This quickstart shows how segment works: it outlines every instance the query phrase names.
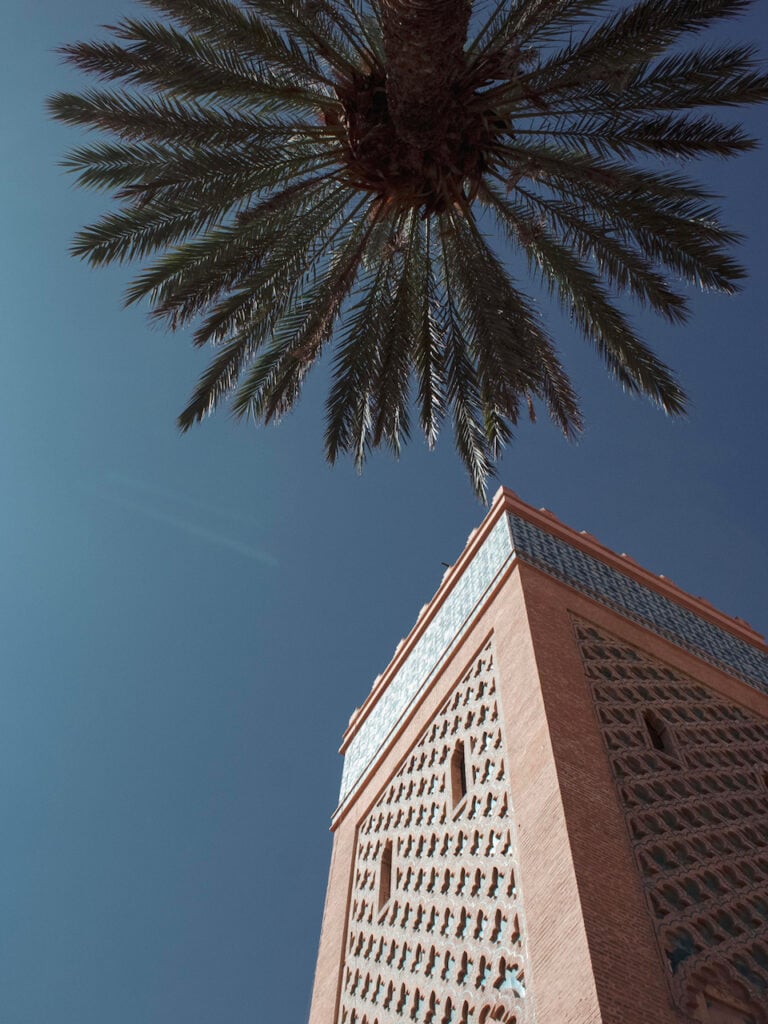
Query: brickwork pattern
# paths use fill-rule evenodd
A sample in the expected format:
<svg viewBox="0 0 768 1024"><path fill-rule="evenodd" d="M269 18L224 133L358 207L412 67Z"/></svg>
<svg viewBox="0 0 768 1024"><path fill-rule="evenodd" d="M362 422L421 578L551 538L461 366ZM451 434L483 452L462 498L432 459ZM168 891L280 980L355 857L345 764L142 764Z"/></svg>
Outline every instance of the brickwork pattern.
<svg viewBox="0 0 768 1024"><path fill-rule="evenodd" d="M673 642L768 694L768 653L713 624L612 567L511 513L509 519L515 552L522 559Z"/></svg>
<svg viewBox="0 0 768 1024"><path fill-rule="evenodd" d="M345 755L339 803L345 803L413 703L427 688L442 663L460 641L476 611L513 555L674 643L768 694L768 653L708 621L611 566L513 513L507 513L498 520L404 661L351 740Z"/></svg>
<svg viewBox="0 0 768 1024"><path fill-rule="evenodd" d="M376 703L352 740L345 756L339 803L343 803L374 759L383 744L420 694L426 690L440 665L460 641L478 606L512 555L511 542L506 522L502 517L491 531L411 651L409 655Z"/></svg>
<svg viewBox="0 0 768 1024"><path fill-rule="evenodd" d="M338 1024L529 1024L532 1020L526 977L526 956L509 787L506 773L491 641L427 727L369 814L358 827Z"/></svg>
<svg viewBox="0 0 768 1024"><path fill-rule="evenodd" d="M695 1020L710 1020L705 1007L728 1005L729 1020L759 1024L768 1021L768 721L726 700L692 678L587 623L576 620L574 626L633 849L676 1005Z"/></svg>

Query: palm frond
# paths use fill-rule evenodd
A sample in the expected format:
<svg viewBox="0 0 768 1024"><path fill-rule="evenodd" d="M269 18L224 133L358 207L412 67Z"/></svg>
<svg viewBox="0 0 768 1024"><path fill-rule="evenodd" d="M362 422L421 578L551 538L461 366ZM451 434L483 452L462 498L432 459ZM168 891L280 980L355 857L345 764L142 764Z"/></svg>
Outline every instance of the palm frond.
<svg viewBox="0 0 768 1024"><path fill-rule="evenodd" d="M257 10L295 39L301 40L306 46L313 50L334 69L341 74L347 74L355 69L357 63L355 46L351 44L346 32L340 32L337 19L341 15L336 11L334 17L329 17L328 4L297 0L244 0L245 8ZM346 28L354 35L354 30L348 19L343 19Z"/></svg>
<svg viewBox="0 0 768 1024"><path fill-rule="evenodd" d="M768 73L762 70L763 64L757 60L757 50L750 45L700 48L682 53L673 53L647 68L624 87L609 89L613 94L610 100L612 107L623 110L679 110L697 107L740 106L763 102L768 98Z"/></svg>
<svg viewBox="0 0 768 1024"><path fill-rule="evenodd" d="M413 363L418 383L418 400L420 424L430 450L435 446L446 409L446 387L443 342L439 327L439 301L433 267L431 224L428 220L425 224L424 246L417 253L418 262L414 272L420 274L422 280L418 288L420 305L413 349Z"/></svg>
<svg viewBox="0 0 768 1024"><path fill-rule="evenodd" d="M64 166L78 174L78 183L93 187L114 189L118 198L131 200L135 206L149 202L190 200L201 204L217 197L222 190L242 195L246 199L254 193L311 173L329 162L329 149L310 142L304 144L282 140L272 145L228 147L208 146L111 145L80 148L70 155Z"/></svg>
<svg viewBox="0 0 768 1024"><path fill-rule="evenodd" d="M210 341L217 343L224 340L231 330L238 330L244 319L250 317L251 311L264 305L273 321L301 294L301 285L305 277L312 278L318 261L326 250L331 247L355 210L359 211L361 203L345 189L337 187L315 205L297 230L287 235L284 231L269 236L270 244L266 255L254 270L244 278L241 285L206 315L195 332L194 341L198 347ZM158 314L167 316L165 305L172 306L176 316L177 302L175 293L158 304ZM191 292L180 312L185 313L188 307L192 313L199 296L199 288Z"/></svg>
<svg viewBox="0 0 768 1024"><path fill-rule="evenodd" d="M348 311L343 328L339 332L333 364L333 377L326 408L325 451L329 462L334 463L341 453L352 453L357 469L361 470L370 446L374 398L374 381L381 363L381 350L384 325L390 313L393 285L398 273L397 240L402 228L401 217L381 217L380 224L384 234L379 234L376 247L371 246L372 253L361 264L358 298Z"/></svg>
<svg viewBox="0 0 768 1024"><path fill-rule="evenodd" d="M483 392L502 415L514 425L518 420L521 399L527 403L537 397L544 401L551 417L561 428L566 436L573 436L582 428L577 401L570 382L556 355L555 349L532 306L518 290L470 215L460 218L452 214L450 218L451 233L448 238L452 244L445 250L445 271L453 276L453 292L459 299L459 309L466 311Z"/></svg>
<svg viewBox="0 0 768 1024"><path fill-rule="evenodd" d="M188 404L176 419L180 430L185 432L196 423L200 422L214 410L222 399L230 393L240 377L243 370L250 365L255 352L262 340L262 331L258 330L260 324L252 322L248 328L233 336L219 351L200 379Z"/></svg>
<svg viewBox="0 0 768 1024"><path fill-rule="evenodd" d="M113 28L114 33L125 45L113 42L82 43L62 49L64 56L81 69L106 81L122 80L125 84L152 88L171 94L180 99L200 99L213 96L250 101L253 92L275 93L281 88L303 87L306 91L321 92L316 88L317 76L299 76L285 71L276 63L263 63L260 67L232 47L224 48L198 35L182 32L167 23L127 18Z"/></svg>
<svg viewBox="0 0 768 1024"><path fill-rule="evenodd" d="M414 343L424 300L422 292L425 282L422 270L424 246L423 226L417 216L412 213L404 222L396 243L403 250L398 254L399 276L391 290L392 298L381 339L381 358L376 372L374 414L372 437L373 445L377 446L384 440L396 455L400 454L402 438L407 440L410 435L410 390Z"/></svg>
<svg viewBox="0 0 768 1024"><path fill-rule="evenodd" d="M60 93L48 99L48 109L55 118L70 125L111 132L121 139L171 141L195 143L212 141L243 142L253 138L248 132L248 114L240 110L221 112L200 102L185 101L158 93L150 96L133 93L94 89L80 94ZM261 116L304 113L326 108L336 110L339 104L326 97L318 97L298 87L284 88L255 82L252 95L253 107Z"/></svg>
<svg viewBox="0 0 768 1024"><path fill-rule="evenodd" d="M643 306L647 306L670 322L680 324L687 320L690 311L685 297L674 290L665 278L636 246L605 231L603 219L576 203L537 194L519 185L515 191L516 201L524 205L529 220L535 225L547 224L552 232L571 244L581 257L589 257L607 282L620 291L626 291ZM480 197L494 205L500 219L506 218L504 198L489 185Z"/></svg>
<svg viewBox="0 0 768 1024"><path fill-rule="evenodd" d="M469 475L473 489L482 502L487 499L487 481L493 474L493 458L488 437L478 414L481 404L481 392L475 367L469 355L468 340L463 333L462 324L451 290L449 277L443 276L439 307L439 329L442 339L446 402L451 411L456 449Z"/></svg>
<svg viewBox="0 0 768 1024"><path fill-rule="evenodd" d="M272 263L258 263L238 288L221 298L224 287L204 305L214 305L194 336L196 344L201 345L212 340L223 346L223 350L201 379L189 404L178 418L179 426L185 430L208 415L229 392L284 315L290 316L303 286L312 279L316 262L323 254L323 250L333 245L349 219L343 215L350 197L338 191L324 204L325 224L306 231L302 246L291 245L291 262L279 253L273 255ZM255 381L259 365L263 375L265 362L274 370L272 359L283 350L274 343L254 367L251 376ZM194 304L202 301L199 289L191 287L187 302Z"/></svg>
<svg viewBox="0 0 768 1024"><path fill-rule="evenodd" d="M233 410L238 417L247 414L265 422L279 418L291 409L298 397L306 373L320 354L323 346L331 335L342 304L352 289L367 247L375 228L380 210L371 203L368 208L371 214L356 221L329 260L327 267L307 293L295 302L292 309L281 317L275 329L266 359L257 361L240 385L233 401Z"/></svg>
<svg viewBox="0 0 768 1024"><path fill-rule="evenodd" d="M512 242L524 250L530 266L540 274L550 293L554 293L586 338L593 343L611 373L628 392L644 394L671 415L685 412L685 396L669 370L637 337L623 313L610 299L597 276L572 248L557 240L520 204L504 200L489 188L488 193L493 204L503 215L502 222L507 229Z"/></svg>
<svg viewBox="0 0 768 1024"><path fill-rule="evenodd" d="M167 252L138 277L127 293L128 304L149 297L153 304L153 315L181 323L202 312L227 289L243 287L253 280L253 271L271 257L273 274L279 273L282 267L273 264L285 254L286 259L312 244L341 213L349 198L349 193L326 174L310 180L303 179L249 208L238 216L233 224L218 226L206 234ZM299 216L302 230L287 233ZM218 330L202 340L222 340Z"/></svg>
<svg viewBox="0 0 768 1024"><path fill-rule="evenodd" d="M312 49L302 45L296 36L283 33L273 27L265 17L228 0L192 0L141 0L145 5L171 18L190 33L200 35L207 41L223 51L233 49L247 59L257 61L257 68L280 69L298 77L330 85L332 81L323 70L320 63Z"/></svg>
<svg viewBox="0 0 768 1024"><path fill-rule="evenodd" d="M524 45L534 39L540 45L548 43L586 24L608 4L609 0L511 0L500 0L489 18L478 32L471 45L472 50L493 51L503 47L511 40L519 46Z"/></svg>
<svg viewBox="0 0 768 1024"><path fill-rule="evenodd" d="M604 218L610 218L614 230L631 239L650 258L658 260L700 287L731 293L737 289L745 274L743 268L724 249L738 240L737 234L721 226L711 193L682 175L641 170L616 161L602 161L590 156L539 143L520 147L508 147L524 164L523 177L541 180L548 187L574 202L589 207Z"/></svg>
<svg viewBox="0 0 768 1024"><path fill-rule="evenodd" d="M570 84L608 75L618 69L625 73L659 56L685 34L698 32L718 20L739 15L749 7L750 0L677 0L673 4L667 0L640 0L635 4L617 11L582 36L542 62L541 66L523 78L527 87L545 94ZM544 90L539 87L546 78L547 84Z"/></svg>
<svg viewBox="0 0 768 1024"><path fill-rule="evenodd" d="M651 115L644 117L615 111L608 114L589 114L553 119L543 118L532 126L522 124L516 127L516 136L521 139L553 139L560 146L605 159L616 157L626 160L635 159L641 154L688 159L704 156L730 157L754 149L757 144L740 126L722 123L710 116Z"/></svg>

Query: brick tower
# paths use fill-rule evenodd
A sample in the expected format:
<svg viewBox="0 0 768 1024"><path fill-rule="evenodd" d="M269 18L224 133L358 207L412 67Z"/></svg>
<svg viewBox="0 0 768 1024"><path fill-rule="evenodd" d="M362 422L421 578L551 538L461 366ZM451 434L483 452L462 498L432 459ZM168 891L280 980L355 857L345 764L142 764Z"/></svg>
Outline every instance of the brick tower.
<svg viewBox="0 0 768 1024"><path fill-rule="evenodd" d="M768 648L753 630L642 568L503 490L360 709L354 712L343 741L344 765L340 804L333 818L334 845L309 1024L766 1024L768 1020Z"/></svg>

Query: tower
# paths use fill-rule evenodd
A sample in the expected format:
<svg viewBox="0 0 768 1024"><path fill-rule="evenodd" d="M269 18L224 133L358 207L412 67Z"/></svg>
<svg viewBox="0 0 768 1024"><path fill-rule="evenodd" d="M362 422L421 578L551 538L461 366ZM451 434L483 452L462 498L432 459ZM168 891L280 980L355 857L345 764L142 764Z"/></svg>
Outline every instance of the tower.
<svg viewBox="0 0 768 1024"><path fill-rule="evenodd" d="M766 1024L768 1020L768 647L750 627L683 591L503 490L363 703L353 715L343 739L344 766L340 801L332 821L334 843L309 1024Z"/></svg>

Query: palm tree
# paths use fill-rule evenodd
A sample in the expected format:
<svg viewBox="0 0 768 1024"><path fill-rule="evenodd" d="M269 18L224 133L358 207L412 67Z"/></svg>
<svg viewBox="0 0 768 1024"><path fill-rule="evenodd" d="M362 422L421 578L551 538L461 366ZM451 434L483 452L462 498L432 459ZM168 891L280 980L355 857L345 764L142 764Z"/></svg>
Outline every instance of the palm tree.
<svg viewBox="0 0 768 1024"><path fill-rule="evenodd" d="M49 107L61 122L105 131L112 140L76 148L66 161L82 185L112 190L122 206L78 234L72 249L95 266L158 255L136 276L126 301L150 300L151 315L174 329L194 322L194 344L214 344L216 355L178 421L184 431L230 396L234 413L268 423L293 408L309 369L332 344L332 383L328 399L325 447L329 461L350 452L360 467L370 449L383 444L398 452L416 417L431 447L445 418L452 420L456 444L479 496L514 425L540 401L567 436L580 430L579 403L535 306L507 268L524 265L562 305L626 391L644 394L671 415L683 412L686 398L669 370L636 335L626 308L630 299L677 324L689 315L682 284L733 293L744 273L727 251L737 237L720 223L712 195L689 177L660 168L661 158L733 156L755 145L739 126L715 119L711 111L766 100L768 81L749 45L680 46L681 40L745 10L749 0L640 0L611 13L605 0L357 0L144 0L155 19L125 19L102 41L65 46L65 58L91 76L122 84L53 97Z"/></svg>

